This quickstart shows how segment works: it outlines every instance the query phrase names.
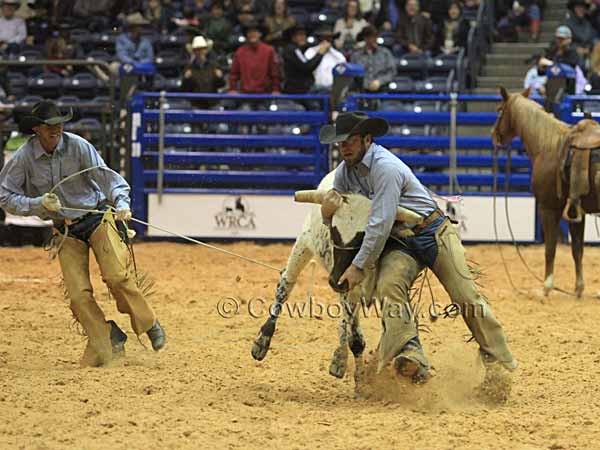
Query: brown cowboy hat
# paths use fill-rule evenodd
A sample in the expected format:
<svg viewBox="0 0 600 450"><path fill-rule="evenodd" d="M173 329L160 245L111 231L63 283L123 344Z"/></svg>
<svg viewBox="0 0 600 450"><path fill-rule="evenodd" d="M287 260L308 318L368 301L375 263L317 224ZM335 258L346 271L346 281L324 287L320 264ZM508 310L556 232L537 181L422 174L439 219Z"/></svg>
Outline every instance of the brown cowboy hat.
<svg viewBox="0 0 600 450"><path fill-rule="evenodd" d="M344 141L353 134L362 134L360 135L370 134L374 137L382 136L386 134L389 128L387 121L381 118L370 118L363 112L359 111L355 112L340 113L333 125L324 125L321 129L319 139L322 144L332 144Z"/></svg>
<svg viewBox="0 0 600 450"><path fill-rule="evenodd" d="M54 125L61 124L70 121L74 115L71 108L67 114L62 114L55 102L51 100L44 100L35 104L32 109L31 114L23 117L19 123L19 131L25 134L34 134L33 128L41 124Z"/></svg>

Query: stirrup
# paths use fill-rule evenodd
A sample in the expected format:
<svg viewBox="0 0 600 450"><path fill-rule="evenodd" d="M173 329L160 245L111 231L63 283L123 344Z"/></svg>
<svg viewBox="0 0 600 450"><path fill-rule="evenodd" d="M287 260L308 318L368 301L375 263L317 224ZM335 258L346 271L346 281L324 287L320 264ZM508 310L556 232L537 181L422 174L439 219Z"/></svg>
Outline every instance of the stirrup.
<svg viewBox="0 0 600 450"><path fill-rule="evenodd" d="M575 207L576 209L577 215L573 218L569 216L569 211L572 207L572 203L571 199L567 199L567 202L564 209L562 214L562 218L566 221L570 223L580 223L583 219L584 211L580 204Z"/></svg>

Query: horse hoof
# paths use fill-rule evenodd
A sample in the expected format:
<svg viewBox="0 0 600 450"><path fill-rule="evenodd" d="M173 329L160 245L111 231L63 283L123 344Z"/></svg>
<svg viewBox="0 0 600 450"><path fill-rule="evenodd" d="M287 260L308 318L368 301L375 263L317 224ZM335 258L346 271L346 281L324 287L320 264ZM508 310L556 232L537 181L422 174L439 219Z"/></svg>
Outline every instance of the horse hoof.
<svg viewBox="0 0 600 450"><path fill-rule="evenodd" d="M347 368L347 364L348 354L347 349L337 348L332 357L329 370L330 375L340 379L344 377Z"/></svg>
<svg viewBox="0 0 600 450"><path fill-rule="evenodd" d="M262 361L266 356L270 347L271 337L261 334L255 341L252 347L251 353L254 359L258 361Z"/></svg>
<svg viewBox="0 0 600 450"><path fill-rule="evenodd" d="M575 290L577 291L575 292L577 300L578 299L582 299L583 295L584 288L580 288Z"/></svg>

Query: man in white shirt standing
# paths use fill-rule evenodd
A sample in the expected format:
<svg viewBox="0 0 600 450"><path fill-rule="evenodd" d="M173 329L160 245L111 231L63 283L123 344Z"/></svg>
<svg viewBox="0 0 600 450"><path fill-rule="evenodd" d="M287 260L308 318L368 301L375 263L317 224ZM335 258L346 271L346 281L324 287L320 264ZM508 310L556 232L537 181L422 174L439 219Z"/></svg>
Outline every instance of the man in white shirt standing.
<svg viewBox="0 0 600 450"><path fill-rule="evenodd" d="M315 84L313 90L314 91L330 91L333 84L333 69L337 64L346 62L346 57L332 46L331 46L328 51L324 54L320 63L314 71ZM323 29L316 31L316 35L321 41L325 40L332 42L339 37L339 33L334 34L333 32L328 29ZM307 59L310 60L319 52L320 44L307 49L304 54Z"/></svg>
<svg viewBox="0 0 600 450"><path fill-rule="evenodd" d="M20 5L20 0L3 0L1 3L2 17L0 17L0 54L6 53L11 54L18 53L20 44L21 46L27 37L27 31L25 21L21 18L15 16L15 12Z"/></svg>

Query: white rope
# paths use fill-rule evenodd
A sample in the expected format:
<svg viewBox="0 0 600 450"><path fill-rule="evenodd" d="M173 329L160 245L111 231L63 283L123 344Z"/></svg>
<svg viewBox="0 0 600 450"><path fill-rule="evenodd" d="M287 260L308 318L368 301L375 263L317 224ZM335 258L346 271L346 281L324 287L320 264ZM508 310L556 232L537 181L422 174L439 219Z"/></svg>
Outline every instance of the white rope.
<svg viewBox="0 0 600 450"><path fill-rule="evenodd" d="M132 217L132 221L136 222L180 238L193 243L199 245L224 253L264 267L281 273L282 270L255 259L251 258L226 250L203 242L181 234L165 229L144 221ZM77 208L61 207L61 210L100 214L104 214L108 211L95 210L93 209L83 209ZM115 211L110 213L116 215Z"/></svg>

